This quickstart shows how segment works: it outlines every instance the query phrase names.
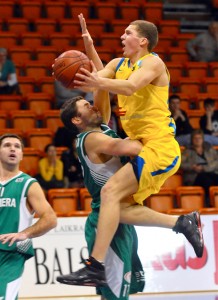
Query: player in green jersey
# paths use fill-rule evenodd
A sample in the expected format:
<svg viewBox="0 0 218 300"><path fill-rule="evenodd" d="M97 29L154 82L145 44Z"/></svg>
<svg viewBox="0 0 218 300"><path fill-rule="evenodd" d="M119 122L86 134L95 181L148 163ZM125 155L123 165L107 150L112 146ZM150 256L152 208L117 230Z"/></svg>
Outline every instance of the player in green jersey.
<svg viewBox="0 0 218 300"><path fill-rule="evenodd" d="M21 138L14 134L5 134L0 137L0 271L0 298L13 300L17 299L21 282L21 278L24 268L25 261L34 255L31 239L40 236L44 234L56 226L56 215L46 199L44 193L36 179L33 178L19 170L19 164L23 157L23 143ZM36 223L32 225L34 213L37 213L39 219Z"/></svg>

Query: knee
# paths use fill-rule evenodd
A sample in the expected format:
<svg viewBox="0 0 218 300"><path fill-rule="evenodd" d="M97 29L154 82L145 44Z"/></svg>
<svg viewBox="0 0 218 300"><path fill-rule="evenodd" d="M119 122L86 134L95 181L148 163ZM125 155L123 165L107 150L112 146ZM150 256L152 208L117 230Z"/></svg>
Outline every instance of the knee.
<svg viewBox="0 0 218 300"><path fill-rule="evenodd" d="M115 202L117 200L116 193L117 187L116 189L116 184L112 184L114 183L108 181L102 188L101 191L101 201L104 202L110 201L111 202Z"/></svg>
<svg viewBox="0 0 218 300"><path fill-rule="evenodd" d="M101 192L101 198L104 199L109 198L112 193L112 187L110 183L107 183L102 187Z"/></svg>

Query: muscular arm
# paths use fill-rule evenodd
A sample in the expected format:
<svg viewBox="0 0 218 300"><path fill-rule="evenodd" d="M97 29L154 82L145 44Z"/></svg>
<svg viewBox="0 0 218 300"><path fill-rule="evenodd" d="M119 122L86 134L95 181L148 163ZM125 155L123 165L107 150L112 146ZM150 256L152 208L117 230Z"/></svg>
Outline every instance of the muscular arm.
<svg viewBox="0 0 218 300"><path fill-rule="evenodd" d="M32 207L33 211L35 211L39 217L39 219L35 224L28 228L23 231L27 234L28 238L32 238L37 237L44 234L56 226L57 222L57 219L55 213L48 202L39 184L37 182L32 184L28 192L27 200L30 207Z"/></svg>
<svg viewBox="0 0 218 300"><path fill-rule="evenodd" d="M86 151L89 157L90 156L97 156L101 154L109 155L114 156L134 156L138 155L142 148L142 144L139 141L126 139L114 138L111 137L106 135L99 132L91 132L86 138L85 143Z"/></svg>
<svg viewBox="0 0 218 300"><path fill-rule="evenodd" d="M57 219L55 214L53 210L47 201L43 192L39 184L36 182L30 186L27 197L27 206L29 210L36 212L39 217L39 219L36 223L20 232L16 233L12 233L4 234L0 235L0 240L3 244L8 243L10 247L14 242L22 241L29 238L34 238L40 236L44 234L53 228L57 225Z"/></svg>
<svg viewBox="0 0 218 300"><path fill-rule="evenodd" d="M78 89L81 87L103 89L111 92L116 94L131 95L138 90L147 85L151 83L155 83L154 81L159 77L165 72L165 67L163 63L160 58L153 56L149 56L143 60L141 68L137 70L132 73L128 80L112 79L110 78L114 78L115 70L118 63L119 59L114 60L106 66L105 70L98 72L94 69L92 73L82 68L84 74L78 74L79 80L74 81ZM159 84L163 86L169 84L166 80Z"/></svg>

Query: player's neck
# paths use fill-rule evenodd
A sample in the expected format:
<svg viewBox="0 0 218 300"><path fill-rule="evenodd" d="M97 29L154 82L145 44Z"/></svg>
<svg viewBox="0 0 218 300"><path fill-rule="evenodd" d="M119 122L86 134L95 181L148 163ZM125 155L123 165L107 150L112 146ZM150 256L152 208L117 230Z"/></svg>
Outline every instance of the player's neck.
<svg viewBox="0 0 218 300"><path fill-rule="evenodd" d="M144 56L149 54L150 53L146 50L142 50L144 51L139 51L133 55L129 58L130 60L130 64L131 66L135 64L138 60Z"/></svg>
<svg viewBox="0 0 218 300"><path fill-rule="evenodd" d="M11 178L12 178L17 175L20 171L17 167L10 168L6 168L2 167L0 169L0 181L6 181L10 179Z"/></svg>
<svg viewBox="0 0 218 300"><path fill-rule="evenodd" d="M86 128L83 132L93 131L97 131L102 132L102 130L100 126L94 127L88 126L90 127L86 127Z"/></svg>

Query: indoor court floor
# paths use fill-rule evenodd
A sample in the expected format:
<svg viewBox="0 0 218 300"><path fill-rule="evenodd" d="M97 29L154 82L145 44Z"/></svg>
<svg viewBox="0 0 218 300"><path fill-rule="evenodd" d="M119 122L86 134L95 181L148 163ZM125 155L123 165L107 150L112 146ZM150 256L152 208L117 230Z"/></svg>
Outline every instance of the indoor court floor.
<svg viewBox="0 0 218 300"><path fill-rule="evenodd" d="M140 294L132 296L130 296L130 300L181 300L218 300L218 290L217 292L213 292L189 293L185 293L173 294L175 293L169 294ZM19 300L52 300L50 299L59 300L100 300L100 297L90 296L86 296L84 297L63 297L53 298L55 297L49 298L51 297L43 298L19 298Z"/></svg>

